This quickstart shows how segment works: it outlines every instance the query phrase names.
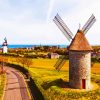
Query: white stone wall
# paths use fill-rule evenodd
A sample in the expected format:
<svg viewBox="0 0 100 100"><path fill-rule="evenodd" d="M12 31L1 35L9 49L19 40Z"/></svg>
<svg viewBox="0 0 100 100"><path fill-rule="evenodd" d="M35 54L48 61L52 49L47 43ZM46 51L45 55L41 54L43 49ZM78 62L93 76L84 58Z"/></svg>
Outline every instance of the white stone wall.
<svg viewBox="0 0 100 100"><path fill-rule="evenodd" d="M59 55L51 55L51 59L55 58L55 59L59 58Z"/></svg>
<svg viewBox="0 0 100 100"><path fill-rule="evenodd" d="M69 83L71 87L75 88L82 89L82 79L85 79L86 81L85 87L86 86L85 88L88 89L90 89L90 78L91 74L90 76L91 70L91 52L87 51L79 52L74 51L70 51L69 54Z"/></svg>
<svg viewBox="0 0 100 100"><path fill-rule="evenodd" d="M3 46L3 53L7 53L8 48L6 47L8 46Z"/></svg>

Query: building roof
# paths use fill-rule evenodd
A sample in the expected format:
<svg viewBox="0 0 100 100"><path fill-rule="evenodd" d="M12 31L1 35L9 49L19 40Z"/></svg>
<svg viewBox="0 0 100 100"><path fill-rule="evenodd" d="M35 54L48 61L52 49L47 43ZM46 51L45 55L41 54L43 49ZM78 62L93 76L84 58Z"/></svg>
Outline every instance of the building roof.
<svg viewBox="0 0 100 100"><path fill-rule="evenodd" d="M81 30L78 30L78 32L76 34L69 47L69 50L82 51L89 51L93 50L89 43L88 42L84 34Z"/></svg>
<svg viewBox="0 0 100 100"><path fill-rule="evenodd" d="M3 46L7 46L8 45L5 41L2 45Z"/></svg>
<svg viewBox="0 0 100 100"><path fill-rule="evenodd" d="M57 53L47 53L50 55L60 55Z"/></svg>

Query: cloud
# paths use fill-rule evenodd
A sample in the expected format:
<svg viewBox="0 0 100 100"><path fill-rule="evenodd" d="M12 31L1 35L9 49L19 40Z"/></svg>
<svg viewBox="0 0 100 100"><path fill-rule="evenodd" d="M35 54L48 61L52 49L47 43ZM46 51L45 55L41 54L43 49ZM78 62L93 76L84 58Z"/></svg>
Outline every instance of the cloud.
<svg viewBox="0 0 100 100"><path fill-rule="evenodd" d="M49 7L47 11L47 20L46 18L47 22L51 19L49 19L51 15L55 1L56 0L50 0L49 5Z"/></svg>
<svg viewBox="0 0 100 100"><path fill-rule="evenodd" d="M62 18L74 34L75 34L77 30L79 27L79 23L81 24L81 28L83 26L92 13L96 16L97 20L96 22L86 35L87 39L89 40L90 44L100 44L100 38L99 40L100 35L99 34L100 16L99 12L100 6L99 8L100 2L99 0L93 1L95 0L50 0L49 2L46 0L20 0L22 1L14 0L0 0L0 42L1 44L5 36L7 37L9 44L69 44L68 40L66 39L62 33L58 28L53 22L52 20L56 14L57 13L59 13Z"/></svg>

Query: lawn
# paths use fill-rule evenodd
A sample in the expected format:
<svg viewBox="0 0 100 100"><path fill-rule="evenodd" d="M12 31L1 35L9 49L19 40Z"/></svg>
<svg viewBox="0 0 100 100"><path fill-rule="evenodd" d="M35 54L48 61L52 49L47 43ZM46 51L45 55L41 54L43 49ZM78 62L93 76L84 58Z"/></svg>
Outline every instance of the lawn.
<svg viewBox="0 0 100 100"><path fill-rule="evenodd" d="M78 91L71 89L68 87L66 87L68 83L69 75L69 62L67 59L66 62L62 68L59 72L56 70L55 70L54 66L57 61L57 59L33 59L33 63L32 64L29 68L30 73L32 77L33 78L35 83L38 87L43 95L45 99L46 100L100 100L100 96L99 98L100 92L100 63L96 63L92 66L91 71L92 80L93 84L95 84L99 87L94 90L90 91L82 91L78 90ZM12 60L16 65L16 62L15 58L14 58L10 58L9 61L11 61L11 59L14 59ZM19 64L21 65L20 62Z"/></svg>
<svg viewBox="0 0 100 100"><path fill-rule="evenodd" d="M5 74L0 74L0 100L2 100L3 90L4 90L5 80Z"/></svg>
<svg viewBox="0 0 100 100"><path fill-rule="evenodd" d="M49 69L55 70L54 66L56 63L58 59L33 59L33 65L32 63L31 67L36 68L34 67L39 68L46 69L51 70ZM69 61L67 59L66 62L62 68L61 70L64 70L68 71L68 67Z"/></svg>
<svg viewBox="0 0 100 100"><path fill-rule="evenodd" d="M87 100L99 100L100 90L99 91L100 87L100 63L95 63L91 70L92 74L92 82L96 83L97 86L97 83L99 88L95 90L91 91L84 91L86 92L80 91L80 92L72 90L73 89L65 88L65 87L68 82L68 78L69 72L68 73L69 68L68 63L69 65L69 61L67 59L66 62L60 72L56 71L54 67L53 67L57 60L58 59L33 59L33 65L29 69L32 76L35 81L35 82L41 91L44 96L46 100L76 100L76 99L80 100L84 99L83 100L89 99Z"/></svg>
<svg viewBox="0 0 100 100"><path fill-rule="evenodd" d="M92 68L92 70L91 68L92 73L96 74L100 74L100 63L95 63Z"/></svg>

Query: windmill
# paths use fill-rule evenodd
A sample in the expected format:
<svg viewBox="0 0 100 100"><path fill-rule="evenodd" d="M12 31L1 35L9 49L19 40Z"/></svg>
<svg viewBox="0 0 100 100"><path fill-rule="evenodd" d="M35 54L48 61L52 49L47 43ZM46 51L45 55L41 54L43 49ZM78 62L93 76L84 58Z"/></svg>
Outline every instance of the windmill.
<svg viewBox="0 0 100 100"><path fill-rule="evenodd" d="M91 74L90 76L91 64L91 51L93 50L91 46L89 44L85 36L85 35L87 32L92 26L96 20L94 15L92 14L91 16L86 23L82 28L81 31L79 28L75 36L74 38L73 35L69 28L67 26L58 14L57 14L53 20L54 22L62 32L69 41L72 40L69 47L69 85L74 88L81 89L89 89L91 88L90 81L91 83L90 79L92 78L90 78ZM54 66L57 70L60 70L61 69L63 64L64 64L63 57L63 59L57 62L59 63Z"/></svg>

